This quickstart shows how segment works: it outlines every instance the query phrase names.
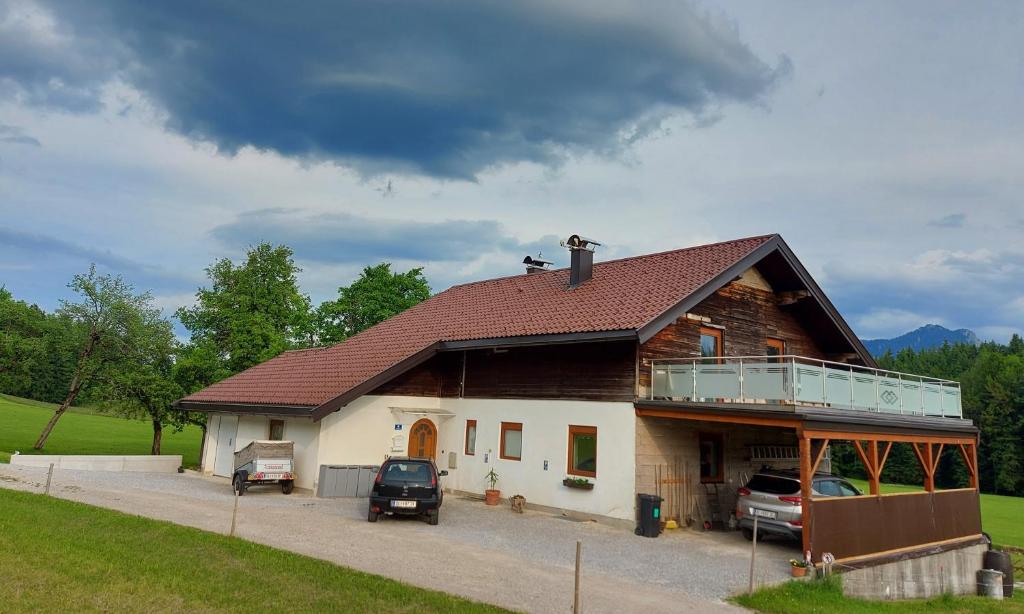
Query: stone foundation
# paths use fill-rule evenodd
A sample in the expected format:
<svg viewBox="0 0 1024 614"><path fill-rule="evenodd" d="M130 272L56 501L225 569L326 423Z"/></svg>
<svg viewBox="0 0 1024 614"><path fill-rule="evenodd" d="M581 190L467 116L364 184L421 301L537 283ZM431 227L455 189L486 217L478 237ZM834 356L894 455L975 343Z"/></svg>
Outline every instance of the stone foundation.
<svg viewBox="0 0 1024 614"><path fill-rule="evenodd" d="M944 594L969 595L976 594L976 572L982 568L984 553L989 549L987 544L972 543L966 546L893 561L846 571L842 575L844 592L847 596L867 599L886 600L928 598Z"/></svg>

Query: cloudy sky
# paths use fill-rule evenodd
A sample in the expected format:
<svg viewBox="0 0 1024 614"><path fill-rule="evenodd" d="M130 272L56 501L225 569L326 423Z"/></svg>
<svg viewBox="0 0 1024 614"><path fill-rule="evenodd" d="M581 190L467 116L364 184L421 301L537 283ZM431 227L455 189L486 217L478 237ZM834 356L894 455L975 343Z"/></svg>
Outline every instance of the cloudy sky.
<svg viewBox="0 0 1024 614"><path fill-rule="evenodd" d="M311 2L282 14L274 2L104 2L0 0L0 282L19 297L54 308L70 276L94 262L152 292L167 310L189 303L214 258L243 256L247 246L263 240L291 245L303 269L302 285L315 301L330 297L365 265L387 260L399 267L424 266L435 292L464 281L518 272L527 253L566 262L557 240L575 232L603 241L598 257L605 259L763 233L781 232L862 337L890 336L929 322L974 329L982 337L1004 340L1024 322L1024 4L941 2L559 2Z"/></svg>

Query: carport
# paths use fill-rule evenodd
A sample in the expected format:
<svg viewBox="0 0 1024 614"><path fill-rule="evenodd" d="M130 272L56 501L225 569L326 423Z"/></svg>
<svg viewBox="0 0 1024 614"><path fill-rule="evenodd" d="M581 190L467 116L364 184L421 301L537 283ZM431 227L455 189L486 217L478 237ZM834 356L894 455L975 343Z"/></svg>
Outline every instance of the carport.
<svg viewBox="0 0 1024 614"><path fill-rule="evenodd" d="M977 430L970 421L946 417L908 416L817 407L655 400L643 400L635 404L638 421L638 490L646 483L640 465L650 462L642 456L652 448L644 446L645 433L658 437L649 425L675 420L689 425L688 430L696 432L754 433L764 445L787 441L798 448L797 462L802 486L802 551L810 553L816 563L828 552L839 564L853 567L901 557L912 557L981 543L982 538L977 468ZM869 478L870 494L857 497L810 498L812 476L826 464L830 444L848 442L855 448ZM895 443L911 445L926 477L921 492L882 495L879 487L880 475ZM945 448L956 448L965 466L970 479L968 488L936 491L934 478L940 455ZM730 444L723 444L723 457L728 464ZM700 439L694 454L703 454L704 439ZM749 457L745 459L746 467L757 470ZM741 447L749 447L751 443L749 434ZM735 444L730 453L737 459ZM738 472L722 469L728 475Z"/></svg>

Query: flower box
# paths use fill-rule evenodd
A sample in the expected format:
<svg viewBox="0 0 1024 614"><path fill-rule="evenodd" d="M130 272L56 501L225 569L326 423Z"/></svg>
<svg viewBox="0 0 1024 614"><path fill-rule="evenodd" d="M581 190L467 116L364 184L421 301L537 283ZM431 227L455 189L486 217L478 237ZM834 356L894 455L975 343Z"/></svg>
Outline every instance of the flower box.
<svg viewBox="0 0 1024 614"><path fill-rule="evenodd" d="M565 478L562 483L565 487L584 490L593 490L595 484L586 480L578 480L570 478Z"/></svg>

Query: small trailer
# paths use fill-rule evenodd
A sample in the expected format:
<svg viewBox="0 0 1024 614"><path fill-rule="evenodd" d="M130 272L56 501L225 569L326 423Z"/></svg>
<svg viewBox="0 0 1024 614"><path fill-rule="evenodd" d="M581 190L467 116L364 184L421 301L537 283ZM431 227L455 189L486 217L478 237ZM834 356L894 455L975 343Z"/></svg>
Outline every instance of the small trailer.
<svg viewBox="0 0 1024 614"><path fill-rule="evenodd" d="M235 468L232 481L233 488L240 497L250 485L280 483L282 493L289 494L293 491L294 485L293 456L293 441L283 441L255 440L234 454L234 464Z"/></svg>

